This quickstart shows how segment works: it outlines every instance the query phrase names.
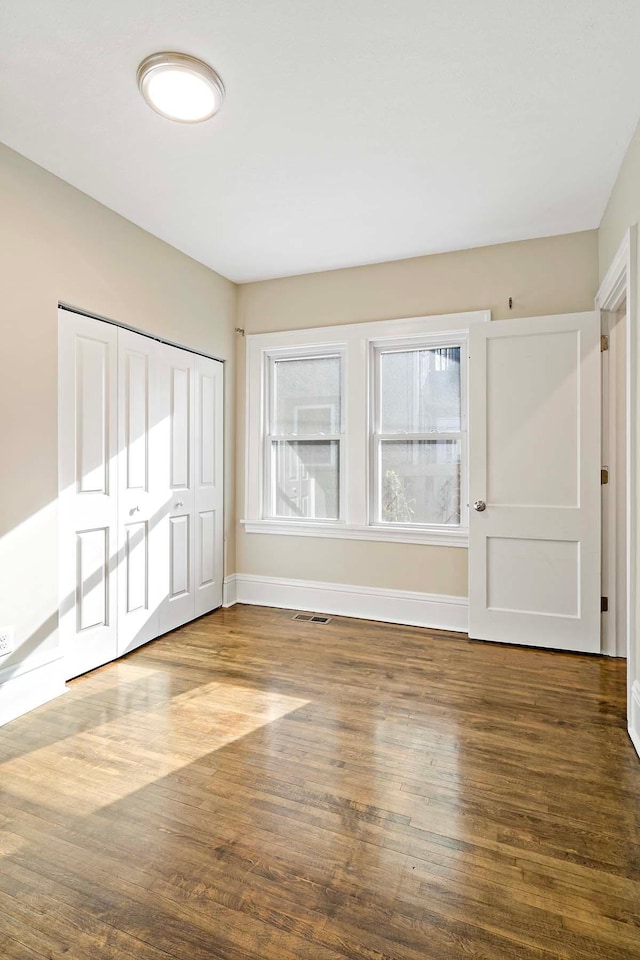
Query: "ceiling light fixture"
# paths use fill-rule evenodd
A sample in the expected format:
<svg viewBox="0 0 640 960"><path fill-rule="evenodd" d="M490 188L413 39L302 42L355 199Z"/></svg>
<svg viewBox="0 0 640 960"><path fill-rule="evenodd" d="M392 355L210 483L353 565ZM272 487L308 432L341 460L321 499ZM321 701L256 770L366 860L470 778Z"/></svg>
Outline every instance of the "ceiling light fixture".
<svg viewBox="0 0 640 960"><path fill-rule="evenodd" d="M151 55L140 63L137 73L137 81L140 92L149 106L165 118L184 123L194 123L206 120L215 115L222 105L225 92L223 82L215 70L202 61L185 54L166 52Z"/></svg>

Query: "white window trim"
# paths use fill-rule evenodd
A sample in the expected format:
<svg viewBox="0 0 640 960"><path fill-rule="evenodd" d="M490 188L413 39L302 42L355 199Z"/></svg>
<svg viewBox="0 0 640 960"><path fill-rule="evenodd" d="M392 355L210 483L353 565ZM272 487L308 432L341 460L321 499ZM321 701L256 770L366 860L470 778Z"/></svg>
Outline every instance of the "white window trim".
<svg viewBox="0 0 640 960"><path fill-rule="evenodd" d="M415 339L417 343L430 336L441 335L450 341L457 336L466 342L470 325L491 321L491 312L486 310L453 314L340 325L247 336L245 471L246 478L245 517L241 522L246 532L296 536L457 546L468 546L468 531L467 527L392 525L369 524L369 502L371 487L369 463L371 408L370 355L374 344ZM343 460L341 464L341 521L265 519L264 501L265 451L268 378L266 356L311 356L315 351L325 354L334 351L343 355L343 382L348 386L342 397L344 435L341 445ZM467 503L468 491L463 488L462 499Z"/></svg>

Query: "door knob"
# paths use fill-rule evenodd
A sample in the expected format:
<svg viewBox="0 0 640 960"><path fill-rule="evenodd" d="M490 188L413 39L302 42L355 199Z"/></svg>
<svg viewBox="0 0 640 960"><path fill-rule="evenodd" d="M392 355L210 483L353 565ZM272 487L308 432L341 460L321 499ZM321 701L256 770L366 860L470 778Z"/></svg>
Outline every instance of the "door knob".
<svg viewBox="0 0 640 960"><path fill-rule="evenodd" d="M178 508L183 507L183 505L184 505L182 500L180 500L176 502L175 507Z"/></svg>
<svg viewBox="0 0 640 960"><path fill-rule="evenodd" d="M482 500L478 500L474 502L474 509L478 512L482 512L486 510L486 503Z"/></svg>
<svg viewBox="0 0 640 960"><path fill-rule="evenodd" d="M140 508L139 506L135 506L129 511L130 513L131 516L137 512L140 512Z"/></svg>

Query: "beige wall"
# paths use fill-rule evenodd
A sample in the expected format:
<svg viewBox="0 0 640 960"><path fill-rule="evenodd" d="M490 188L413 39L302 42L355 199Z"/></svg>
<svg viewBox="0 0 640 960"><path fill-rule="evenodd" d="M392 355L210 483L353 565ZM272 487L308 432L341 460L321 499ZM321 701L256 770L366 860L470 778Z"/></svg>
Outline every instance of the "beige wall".
<svg viewBox="0 0 640 960"><path fill-rule="evenodd" d="M640 219L640 124L636 130L623 162L604 214L599 231L599 270L601 279L605 275L623 239L625 233L630 226L637 224ZM636 674L632 679L640 682L640 596L638 596L639 608L636 612ZM636 542L637 548L636 569L640 569L640 531L636 530ZM640 304L635 316L630 319L637 329L640 322ZM637 433L640 434L640 416L636 410ZM640 486L636 492L636 501L640 495ZM640 338L636 339L640 352ZM640 259L637 269L640 276ZM637 362L640 370L640 355ZM640 484L640 473L637 478Z"/></svg>
<svg viewBox="0 0 640 960"><path fill-rule="evenodd" d="M18 650L2 661L2 669L19 669L24 656L47 657L56 653L58 592L57 574L57 302L61 300L233 362L236 291L235 285L165 244L7 148L0 146L0 250L2 354L0 389L0 626L15 625ZM230 537L227 547L228 570L234 570L233 513L234 362L227 364L227 488L226 511Z"/></svg>
<svg viewBox="0 0 640 960"><path fill-rule="evenodd" d="M241 285L238 300L238 324L248 334L298 328L491 308L493 319L592 310L598 279L598 243L596 230L569 235L500 245L414 259ZM467 550L458 548L245 534L240 527L237 533L237 569L241 573L343 583L460 596L467 594ZM244 350L241 346L238 356L238 443L237 449L238 509L241 518L244 505ZM507 306L510 295L514 300L513 311Z"/></svg>

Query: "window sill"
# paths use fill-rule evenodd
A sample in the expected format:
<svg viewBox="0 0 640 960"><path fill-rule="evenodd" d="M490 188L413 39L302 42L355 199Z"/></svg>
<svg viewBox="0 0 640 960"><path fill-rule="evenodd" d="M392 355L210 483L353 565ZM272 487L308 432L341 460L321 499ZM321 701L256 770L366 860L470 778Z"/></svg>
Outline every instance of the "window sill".
<svg viewBox="0 0 640 960"><path fill-rule="evenodd" d="M347 539L429 545L442 545L458 547L468 547L468 528L456 528L452 529L438 528L427 529L414 527L394 528L373 525L367 526L350 525L334 522L308 522L277 520L242 520L241 523L246 533L339 539Z"/></svg>

